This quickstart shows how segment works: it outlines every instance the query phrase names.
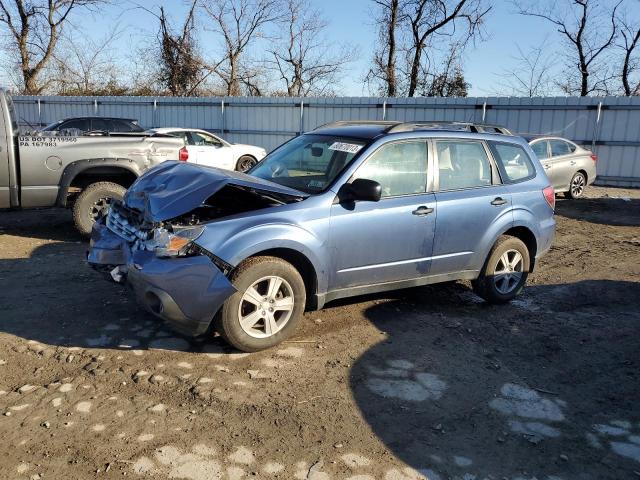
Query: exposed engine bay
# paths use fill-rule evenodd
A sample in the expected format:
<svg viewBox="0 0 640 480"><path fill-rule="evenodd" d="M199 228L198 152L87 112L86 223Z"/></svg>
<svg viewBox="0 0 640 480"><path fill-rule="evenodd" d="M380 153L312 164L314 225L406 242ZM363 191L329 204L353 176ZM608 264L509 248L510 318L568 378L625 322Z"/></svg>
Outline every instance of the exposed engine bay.
<svg viewBox="0 0 640 480"><path fill-rule="evenodd" d="M187 213L160 223L164 228L187 226L192 226L237 214L276 206L291 202L292 198L273 193L262 192L251 188L232 185L227 185L206 199L202 205Z"/></svg>

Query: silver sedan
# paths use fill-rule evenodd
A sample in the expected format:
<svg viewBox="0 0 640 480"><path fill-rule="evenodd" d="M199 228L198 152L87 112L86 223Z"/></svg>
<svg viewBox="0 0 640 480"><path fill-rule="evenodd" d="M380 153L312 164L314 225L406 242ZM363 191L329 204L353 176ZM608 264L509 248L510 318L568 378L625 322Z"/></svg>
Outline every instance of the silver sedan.
<svg viewBox="0 0 640 480"><path fill-rule="evenodd" d="M528 142L542 164L557 194L563 192L567 198L575 199L582 196L586 187L594 182L596 178L596 170L597 156L593 152L578 145L566 139L558 137L542 136L527 138Z"/></svg>

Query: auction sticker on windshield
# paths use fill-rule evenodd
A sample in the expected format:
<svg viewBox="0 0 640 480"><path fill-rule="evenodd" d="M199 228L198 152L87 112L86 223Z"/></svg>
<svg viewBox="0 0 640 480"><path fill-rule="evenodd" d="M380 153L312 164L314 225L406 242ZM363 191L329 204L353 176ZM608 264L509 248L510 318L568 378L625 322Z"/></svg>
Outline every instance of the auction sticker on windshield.
<svg viewBox="0 0 640 480"><path fill-rule="evenodd" d="M331 146L327 147L331 150L339 151L344 152L356 154L362 147L362 145L348 143L338 142L334 142Z"/></svg>

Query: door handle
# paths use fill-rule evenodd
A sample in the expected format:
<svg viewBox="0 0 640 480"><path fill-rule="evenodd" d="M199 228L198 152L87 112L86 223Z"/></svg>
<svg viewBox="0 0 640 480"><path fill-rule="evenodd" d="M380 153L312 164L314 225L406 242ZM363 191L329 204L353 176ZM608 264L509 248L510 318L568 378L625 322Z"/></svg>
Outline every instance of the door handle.
<svg viewBox="0 0 640 480"><path fill-rule="evenodd" d="M500 206L508 203L507 200L504 199L500 197L496 197L492 202L491 200L491 205L496 206Z"/></svg>
<svg viewBox="0 0 640 480"><path fill-rule="evenodd" d="M419 206L417 209L412 211L413 216L414 215L421 216L427 215L433 212L434 210L435 209L424 206Z"/></svg>
<svg viewBox="0 0 640 480"><path fill-rule="evenodd" d="M576 161L571 161L570 163L572 166L576 164Z"/></svg>
<svg viewBox="0 0 640 480"><path fill-rule="evenodd" d="M551 165L547 164L546 164L544 165L543 165L545 169L549 170L547 169L551 168Z"/></svg>

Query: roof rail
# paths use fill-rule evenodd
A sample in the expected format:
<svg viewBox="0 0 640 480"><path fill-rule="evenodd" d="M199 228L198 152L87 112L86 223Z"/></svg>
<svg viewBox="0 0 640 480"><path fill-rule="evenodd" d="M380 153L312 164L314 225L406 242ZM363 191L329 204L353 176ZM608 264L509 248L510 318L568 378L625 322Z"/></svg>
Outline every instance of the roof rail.
<svg viewBox="0 0 640 480"><path fill-rule="evenodd" d="M513 135L512 132L503 126L469 122L443 121L433 121L431 122L414 122L400 123L387 130L387 133L393 133L414 131L421 130L458 130L476 133L489 133L507 135Z"/></svg>
<svg viewBox="0 0 640 480"><path fill-rule="evenodd" d="M407 122L373 120L343 120L331 122L320 126L314 130L344 126L357 125L378 125L386 128L384 133L394 133L424 130L445 130L466 131L474 133L489 133L507 135L513 135L512 132L503 126L488 124L469 122L445 121Z"/></svg>
<svg viewBox="0 0 640 480"><path fill-rule="evenodd" d="M395 121L373 120L340 120L321 125L315 128L314 130L337 127L341 126L358 125L377 125L389 127L393 127L401 124L401 122Z"/></svg>

